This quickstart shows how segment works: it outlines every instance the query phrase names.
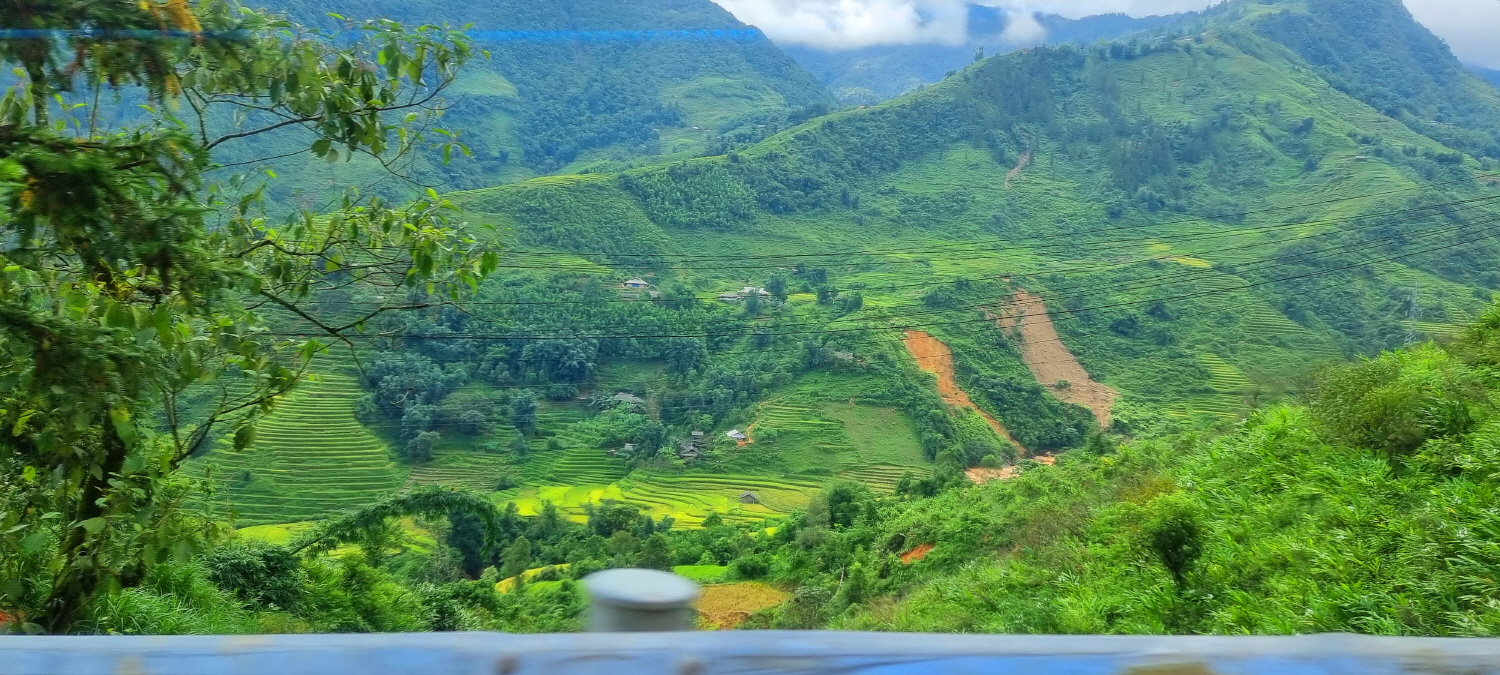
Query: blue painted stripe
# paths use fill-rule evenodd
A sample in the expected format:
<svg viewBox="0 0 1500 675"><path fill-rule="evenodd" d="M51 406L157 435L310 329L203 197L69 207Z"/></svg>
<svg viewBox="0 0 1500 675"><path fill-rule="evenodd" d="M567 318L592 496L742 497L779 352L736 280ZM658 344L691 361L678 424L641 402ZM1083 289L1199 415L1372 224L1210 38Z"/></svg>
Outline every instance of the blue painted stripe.
<svg viewBox="0 0 1500 675"><path fill-rule="evenodd" d="M758 29L621 30L477 30L464 32L470 39L480 43L567 43L580 42L591 43L669 41L729 41L748 42L764 40L764 36ZM0 40L41 39L149 39L170 38L189 39L242 40L251 37L250 31L208 31L196 33L191 31L130 29L126 30L78 29L13 29L0 29ZM360 37L360 32L339 33L338 38Z"/></svg>

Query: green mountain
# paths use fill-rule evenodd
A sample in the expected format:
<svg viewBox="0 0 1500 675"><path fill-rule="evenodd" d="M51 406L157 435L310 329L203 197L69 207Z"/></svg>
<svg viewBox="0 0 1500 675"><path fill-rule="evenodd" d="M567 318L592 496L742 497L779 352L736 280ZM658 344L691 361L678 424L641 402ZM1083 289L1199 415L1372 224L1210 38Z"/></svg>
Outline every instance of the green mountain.
<svg viewBox="0 0 1500 675"><path fill-rule="evenodd" d="M877 45L855 49L823 49L815 46L783 45L784 51L818 79L842 103L847 105L870 104L890 99L935 82L973 62L976 54L1009 52L1016 47L1004 39L1003 34L1014 19L997 8L970 4L968 8L966 36L962 44ZM1182 19L1183 15L1155 16L1137 18L1122 14L1105 14L1073 19L1054 14L1034 13L1033 18L1046 33L1039 42L1049 44L1084 43L1117 39Z"/></svg>
<svg viewBox="0 0 1500 675"><path fill-rule="evenodd" d="M410 482L492 487L529 514L552 505L579 519L600 499L614 499L693 525L712 515L746 522L799 509L820 488L846 478L891 491L902 479L934 492L967 468L975 478L1012 473L1015 461L1107 442L1105 436L1153 438L1230 424L1254 407L1304 389L1314 367L1456 331L1500 289L1495 227L1500 201L1492 176L1500 94L1471 76L1393 0L1233 3L1126 42L1029 50L983 60L921 91L878 106L825 115L733 152L610 173L553 176L450 195L479 233L495 230L510 249L502 273L464 307L389 323L370 341L362 386L378 393L341 415L357 415L401 458ZM352 495L294 479L309 458L285 453L285 435L219 495L263 506L289 485L310 508L257 510L253 524L308 518ZM1379 62L1351 65L1331 57L1376 28L1394 45ZM330 313L361 304L353 291L328 299ZM694 430L708 432L691 456L680 452ZM389 469L370 465L371 480L388 481ZM222 452L207 461L242 462ZM747 431L743 446L725 435Z"/></svg>
<svg viewBox="0 0 1500 675"><path fill-rule="evenodd" d="M506 0L468 7L435 2L303 2L299 0L265 0L249 3L336 34L350 24L329 14L355 20L390 18L411 25L447 23L455 27L466 26L478 51L461 80L445 94L445 126L461 131L474 156L456 158L446 166L427 156L406 171L416 181L449 189L476 187L563 171L605 170L700 155L728 145L749 143L825 110L832 100L813 79L766 38L708 0L652 0L622 4L589 0ZM382 168L367 160L333 166L284 159L274 164L284 179L272 186L279 193L322 183L396 186ZM259 147L244 150L245 158L279 156L288 149Z"/></svg>

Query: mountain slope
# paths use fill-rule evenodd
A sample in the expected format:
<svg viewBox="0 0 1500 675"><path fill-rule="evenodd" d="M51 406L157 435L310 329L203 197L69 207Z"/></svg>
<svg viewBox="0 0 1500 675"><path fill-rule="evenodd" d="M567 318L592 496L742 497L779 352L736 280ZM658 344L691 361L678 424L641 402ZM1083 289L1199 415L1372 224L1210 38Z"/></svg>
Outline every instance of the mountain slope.
<svg viewBox="0 0 1500 675"><path fill-rule="evenodd" d="M488 53L474 58L449 96L444 124L459 131L475 153L446 165L424 160L412 170L418 180L450 189L477 187L587 166L624 167L636 162L696 156L721 144L755 139L822 110L831 100L816 82L766 38L708 0L649 0L624 4L591 0L505 0L468 6L434 2L310 2L302 0L257 0L249 4L281 13L298 22L337 32L346 25L331 12L356 20L385 17L411 25L447 23L467 27L476 47ZM277 164L278 171L289 176L286 185L371 184L385 175L369 162L330 166L286 160Z"/></svg>
<svg viewBox="0 0 1500 675"><path fill-rule="evenodd" d="M502 420L516 397L549 397L569 412L514 455L516 484L501 496L531 508L548 499L578 513L587 499L618 498L693 521L725 507L723 491L696 500L639 490L673 475L723 474L716 490L773 489L764 508L784 513L837 475L891 487L902 471L929 491L967 467L994 471L1021 458L1023 450L1046 455L1095 441L1098 419L1110 419L1110 432L1149 436L1223 425L1266 400L1301 390L1311 369L1455 329L1500 289L1500 190L1482 173L1488 158L1466 154L1340 90L1297 52L1259 32L1259 21L1300 6L1240 2L1196 18L1195 32L1081 47L1035 49L983 60L931 87L885 104L826 115L734 152L611 173L553 176L450 195L473 225L495 227L512 254L464 312L435 312L381 327L377 351L405 381L446 382L417 408L385 410L381 422L408 438L423 432L503 453L507 440L472 435L449 421L472 412ZM613 482L565 469L628 444L634 472ZM1090 411L1037 353L1066 360L1081 389L1119 392L1110 410ZM866 428L882 418L911 428L910 441L886 448ZM1045 308L1060 345L1027 343L1037 308ZM677 442L694 430L710 432L701 458L674 459ZM921 331L937 342L930 349L907 351L906 331ZM629 411L607 409L622 390L640 399ZM1490 131L1458 119L1452 129L1476 134ZM742 446L724 436L733 428L748 432ZM736 519L767 512L732 506ZM1366 0L1372 13L1395 0ZM1481 105L1497 95L1476 87ZM653 290L661 302L637 302Z"/></svg>
<svg viewBox="0 0 1500 675"><path fill-rule="evenodd" d="M977 52L1002 53L1013 48L1002 36L1011 20L1000 9L970 4L968 33L963 44L880 45L848 50L827 50L803 45L783 45L784 51L817 78L841 102L847 104L869 104L897 97L922 86L937 82L953 71L961 69L972 62ZM1049 44L1082 43L1119 38L1181 19L1183 15L1135 18L1122 14L1108 14L1072 19L1053 14L1036 13L1033 18L1047 33L1042 42Z"/></svg>
<svg viewBox="0 0 1500 675"><path fill-rule="evenodd" d="M1470 154L1500 158L1500 107L1492 88L1483 86L1452 54L1445 43L1416 22L1400 2L1369 2L1365 0L1308 0L1274 5L1275 11L1253 18L1254 30L1293 49L1336 88L1411 126L1415 130Z"/></svg>
<svg viewBox="0 0 1500 675"><path fill-rule="evenodd" d="M1191 359L1194 348L1214 351L1239 367L1267 374L1296 367L1296 358L1250 359L1245 348L1356 354L1400 343L1412 314L1431 323L1459 319L1480 302L1469 289L1495 287L1494 246L1484 235L1491 208L1439 206L1491 194L1471 178L1480 161L1461 155L1340 91L1297 56L1256 32L1264 15L1279 6L1237 4L1205 20L1206 34L1095 47L1036 50L986 60L927 90L876 108L832 114L736 154L580 181L526 184L458 196L478 216L514 229L521 242L608 253L714 251L764 254L792 250L856 250L883 242L1077 237L1078 247L1064 253L1054 243L994 256L994 271L1026 274L1027 287L1055 289L1053 302L1067 308L1062 330L1101 352L1097 366L1143 382L1151 358ZM1206 288L1243 286L1257 308L1225 326L1272 315L1306 344L1289 346L1273 334L1221 334L1209 325L1193 338L1158 335L1156 348L1139 350L1139 369L1118 362L1119 342L1141 342L1152 330L1129 327L1140 308L1096 313L1082 310L1129 299L1105 290L1124 279L1142 291L1133 297L1186 295L1151 281L1158 277ZM1158 255L1132 266L1106 266L1104 262L1157 250L1185 250L1173 263ZM1091 231L1129 228L1129 244L1090 245ZM599 208L599 216L559 206L576 198ZM946 275L906 268L901 278L939 280ZM1408 15L1389 14L1387 20L1421 31ZM1073 270L1081 257L1108 269ZM974 277L994 281L980 265L972 263ZM844 282L879 288L856 274ZM1204 317L1224 310L1205 300ZM602 227L614 228L608 238L591 237ZM1375 10L1393 3L1365 0ZM1167 275L1162 265L1188 267Z"/></svg>

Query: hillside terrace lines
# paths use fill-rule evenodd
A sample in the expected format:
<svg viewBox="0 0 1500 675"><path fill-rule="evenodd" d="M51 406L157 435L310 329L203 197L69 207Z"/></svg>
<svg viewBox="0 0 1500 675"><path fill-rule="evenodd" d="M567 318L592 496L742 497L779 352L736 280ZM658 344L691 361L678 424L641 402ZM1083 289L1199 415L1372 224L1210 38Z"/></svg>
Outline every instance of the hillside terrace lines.
<svg viewBox="0 0 1500 675"><path fill-rule="evenodd" d="M202 460L195 460L197 471L204 471L210 464L218 466L212 477L219 486L217 499L238 513L240 526L305 521L365 505L401 488L405 471L393 462L383 443L362 427L354 417L355 398L349 394L359 389L354 378L344 375L322 374L317 381L304 382L258 425L256 442L246 451L215 450Z"/></svg>
<svg viewBox="0 0 1500 675"><path fill-rule="evenodd" d="M1061 400L1087 407L1092 411L1100 427L1107 428L1111 421L1111 409L1118 392L1093 380L1060 338L1041 298L1019 288L1003 308L998 323L1005 333L1018 341L1018 351L1038 382L1049 389ZM1064 380L1068 385L1059 386Z"/></svg>
<svg viewBox="0 0 1500 675"><path fill-rule="evenodd" d="M956 382L951 352L947 346L928 333L916 330L907 330L905 336L905 344L909 352L913 355L921 369L936 376L940 396L950 405L972 409L977 412L996 433L1014 445L1023 455L1028 453L1024 446L1014 439L999 421L973 403L966 393Z"/></svg>

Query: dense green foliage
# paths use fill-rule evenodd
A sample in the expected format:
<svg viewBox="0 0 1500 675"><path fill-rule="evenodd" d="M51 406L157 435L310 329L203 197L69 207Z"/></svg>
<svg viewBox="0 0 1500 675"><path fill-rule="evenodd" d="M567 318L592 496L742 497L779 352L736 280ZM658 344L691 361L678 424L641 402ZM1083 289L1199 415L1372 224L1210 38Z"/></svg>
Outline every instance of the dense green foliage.
<svg viewBox="0 0 1500 675"><path fill-rule="evenodd" d="M183 511L190 484L176 469L217 438L232 434L236 448L253 441L254 421L295 385L320 343L270 336L258 308L269 305L309 319L300 307L316 289L355 283L394 289L421 284L437 295L472 286L498 262L474 241L448 228L443 205L434 198L400 208L346 194L341 207L272 225L261 212L261 190L239 178L222 184L207 177L215 147L299 124L313 136L308 151L330 158L357 151L398 158L421 136L402 125L423 119L424 94L449 84L469 52L462 36L379 21L361 26L366 41L341 51L320 40L288 38L284 25L225 3L143 3L23 4L0 20L5 28L39 33L0 44L0 59L25 75L0 98L0 223L5 243L0 253L0 413L8 432L0 436L0 599L14 625L65 632L92 601L144 582L158 562L189 557L216 538L223 526L212 515ZM104 91L123 90L147 97L153 106L145 121L101 124L98 103ZM204 121L208 105L263 112L282 121L249 120L238 130L211 135ZM61 92L91 92L93 110L65 105ZM310 321L301 325L334 339L351 327ZM140 40L131 32L158 28L178 34ZM184 121L173 112L184 100L192 112ZM397 308L377 302L368 318Z"/></svg>

